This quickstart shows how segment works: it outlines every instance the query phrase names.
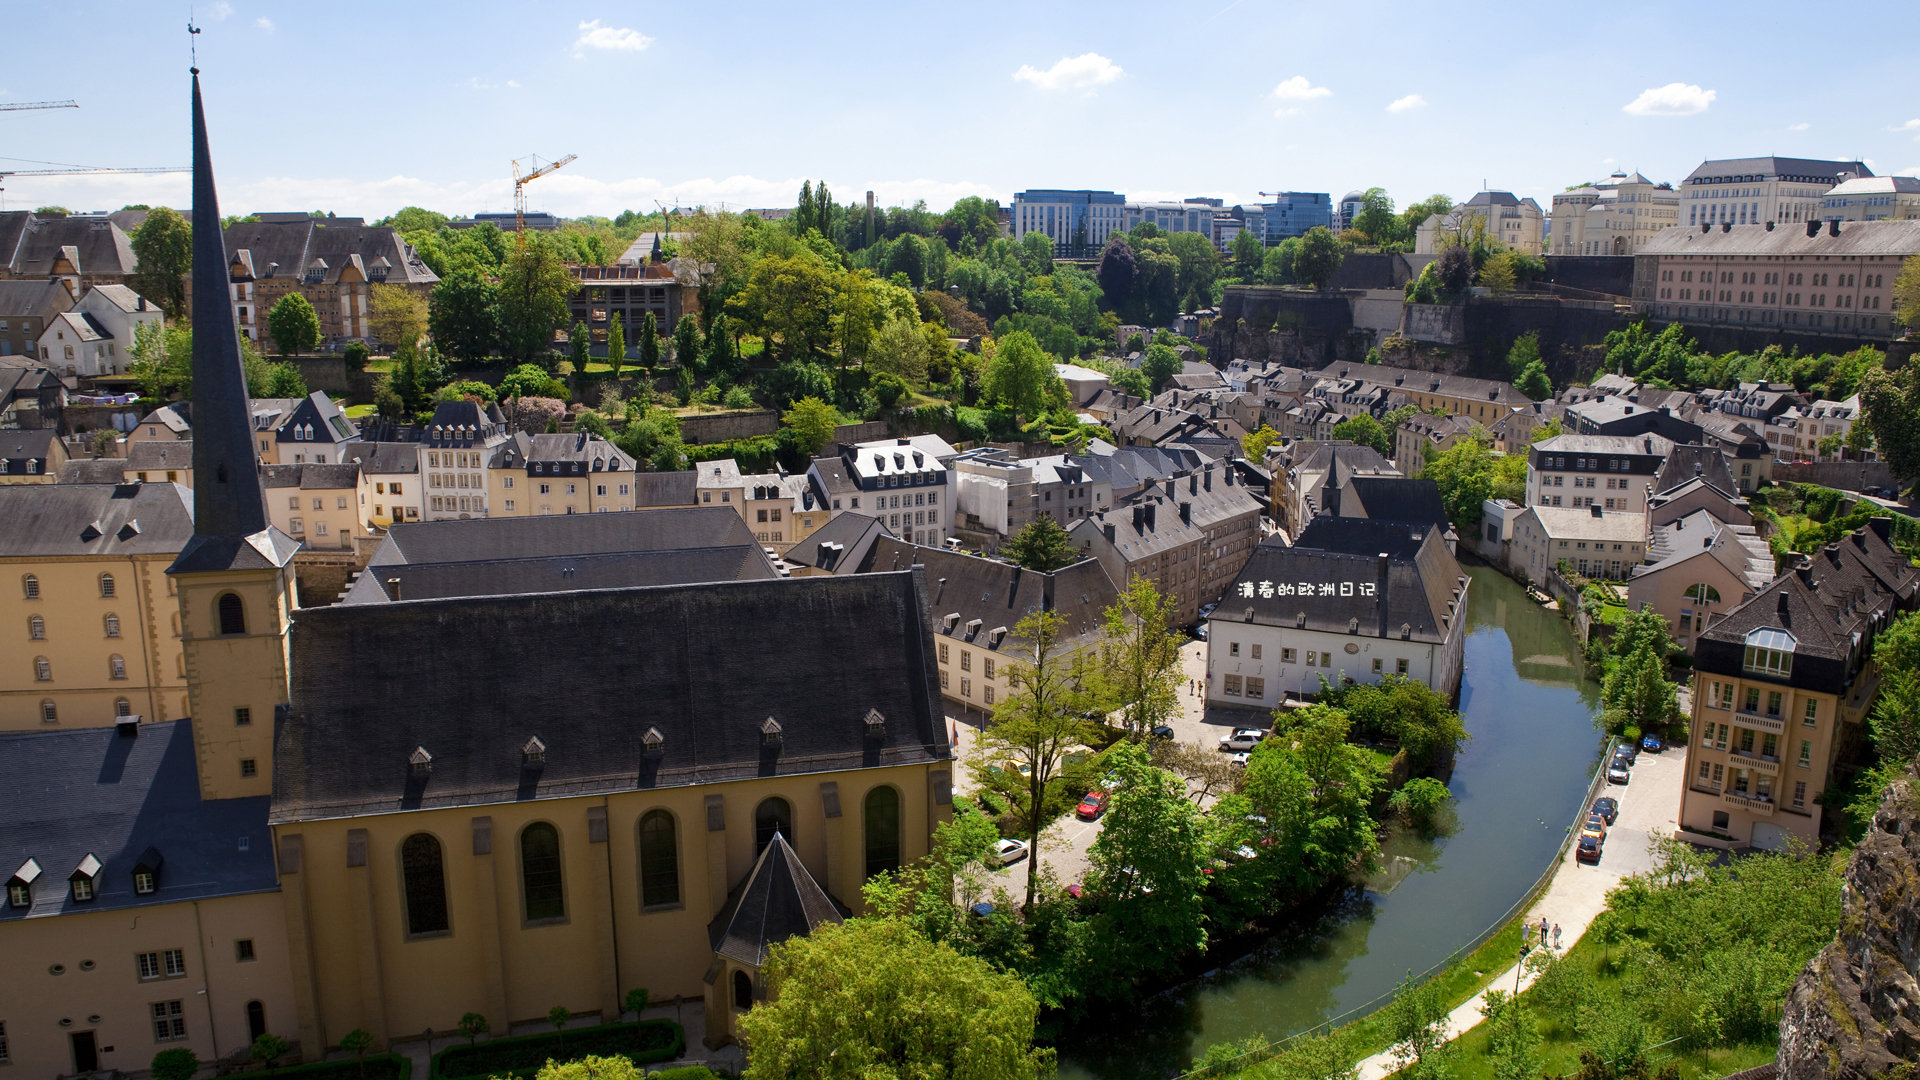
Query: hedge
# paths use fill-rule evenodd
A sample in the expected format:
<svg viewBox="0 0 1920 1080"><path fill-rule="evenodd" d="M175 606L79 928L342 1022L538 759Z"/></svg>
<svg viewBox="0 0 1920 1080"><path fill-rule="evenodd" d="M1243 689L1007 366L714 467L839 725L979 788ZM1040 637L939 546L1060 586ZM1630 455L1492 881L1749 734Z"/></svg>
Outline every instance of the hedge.
<svg viewBox="0 0 1920 1080"><path fill-rule="evenodd" d="M474 1045L455 1047L435 1055L432 1073L434 1080L459 1080L466 1077L492 1077L533 1074L550 1060L567 1061L589 1056L623 1056L638 1064L671 1060L684 1050L684 1033L679 1024L666 1018L496 1039Z"/></svg>
<svg viewBox="0 0 1920 1080"><path fill-rule="evenodd" d="M222 1080L333 1080L370 1080L410 1080L412 1061L406 1055L389 1053L355 1058L316 1062L307 1064L231 1075Z"/></svg>

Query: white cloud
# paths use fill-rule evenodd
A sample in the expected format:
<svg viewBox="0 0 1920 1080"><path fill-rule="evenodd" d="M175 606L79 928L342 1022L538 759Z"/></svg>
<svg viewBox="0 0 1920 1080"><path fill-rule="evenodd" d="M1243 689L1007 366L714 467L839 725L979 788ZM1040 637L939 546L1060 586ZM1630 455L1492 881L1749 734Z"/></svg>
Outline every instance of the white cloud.
<svg viewBox="0 0 1920 1080"><path fill-rule="evenodd" d="M1811 126L1809 122L1798 122L1788 126L1788 130L1792 132L1800 132L1808 130Z"/></svg>
<svg viewBox="0 0 1920 1080"><path fill-rule="evenodd" d="M1271 93L1272 98L1285 102L1307 102L1321 98L1331 96L1331 90L1323 86L1313 86L1305 76L1295 75L1279 83ZM1284 105L1275 110L1275 115L1282 117L1296 114L1300 111L1297 105Z"/></svg>
<svg viewBox="0 0 1920 1080"><path fill-rule="evenodd" d="M1915 118L1891 130L1914 133L1916 141L1920 141L1920 118Z"/></svg>
<svg viewBox="0 0 1920 1080"><path fill-rule="evenodd" d="M508 79L505 85L509 88L513 88L515 89L520 88L520 85L516 80Z"/></svg>
<svg viewBox="0 0 1920 1080"><path fill-rule="evenodd" d="M1015 81L1027 81L1044 90L1087 90L1116 81L1125 73L1122 68L1098 53L1088 52L1076 57L1062 57L1046 70L1037 69L1030 65L1022 65L1012 76Z"/></svg>
<svg viewBox="0 0 1920 1080"><path fill-rule="evenodd" d="M207 8L207 16L214 21L222 21L231 16L233 10L231 4L223 0L219 0Z"/></svg>
<svg viewBox="0 0 1920 1080"><path fill-rule="evenodd" d="M574 43L575 56L582 55L584 49L636 52L643 51L651 45L654 40L632 29L604 26L597 19L579 23L578 28L580 35Z"/></svg>
<svg viewBox="0 0 1920 1080"><path fill-rule="evenodd" d="M1429 102L1421 95L1416 93L1404 96L1393 101L1386 106L1386 111L1397 114L1426 107Z"/></svg>
<svg viewBox="0 0 1920 1080"><path fill-rule="evenodd" d="M268 17L259 17L255 23L256 27L265 32L269 33L273 33L275 29L275 25Z"/></svg>
<svg viewBox="0 0 1920 1080"><path fill-rule="evenodd" d="M1704 90L1698 85L1675 82L1645 90L1633 101L1622 107L1623 111L1633 115L1648 116L1689 116L1705 111L1716 98L1717 92L1713 90Z"/></svg>

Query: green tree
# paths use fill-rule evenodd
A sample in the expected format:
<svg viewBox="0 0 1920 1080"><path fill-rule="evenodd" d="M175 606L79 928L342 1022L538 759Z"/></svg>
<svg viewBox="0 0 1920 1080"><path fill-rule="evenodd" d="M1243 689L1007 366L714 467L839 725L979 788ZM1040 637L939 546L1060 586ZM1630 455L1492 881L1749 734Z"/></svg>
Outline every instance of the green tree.
<svg viewBox="0 0 1920 1080"><path fill-rule="evenodd" d="M781 360L803 360L822 354L832 335L836 300L840 291L837 271L811 249L802 248L790 255L766 255L751 265L744 288L726 303L728 314L738 317L748 329L765 337Z"/></svg>
<svg viewBox="0 0 1920 1080"><path fill-rule="evenodd" d="M1499 251L1488 257L1479 273L1479 282L1481 286L1497 293L1512 292L1517 282L1514 255L1508 251Z"/></svg>
<svg viewBox="0 0 1920 1080"><path fill-rule="evenodd" d="M1251 228L1243 228L1236 234L1231 246L1233 255L1235 275L1247 284L1257 281L1267 251L1259 238Z"/></svg>
<svg viewBox="0 0 1920 1080"><path fill-rule="evenodd" d="M1411 826L1424 835L1432 835L1437 829L1441 814L1451 801L1451 793L1444 783L1432 777L1413 777L1387 800L1389 810L1402 816Z"/></svg>
<svg viewBox="0 0 1920 1080"><path fill-rule="evenodd" d="M340 1049L351 1053L357 1058L361 1058L371 1049L373 1042L371 1034L363 1028L354 1028L341 1037L339 1044Z"/></svg>
<svg viewBox="0 0 1920 1080"><path fill-rule="evenodd" d="M570 329L568 335L568 345L569 359L573 372L583 375L590 361L590 347L591 341L590 332L584 321L576 321Z"/></svg>
<svg viewBox="0 0 1920 1080"><path fill-rule="evenodd" d="M542 368L534 364L521 364L506 374L499 383L499 396L502 400L536 396L556 396L556 386L561 394L565 392L565 386Z"/></svg>
<svg viewBox="0 0 1920 1080"><path fill-rule="evenodd" d="M1911 329L1920 329L1920 259L1908 255L1892 286L1892 301L1893 317Z"/></svg>
<svg viewBox="0 0 1920 1080"><path fill-rule="evenodd" d="M1330 231L1323 226L1315 226L1300 238L1301 242L1293 258L1292 271L1297 280L1317 290L1323 288L1337 270L1343 258L1343 254Z"/></svg>
<svg viewBox="0 0 1920 1080"><path fill-rule="evenodd" d="M1400 1067L1396 1075L1407 1080L1424 1080L1451 1076L1451 1063L1454 1047L1448 1040L1446 1021L1449 1010L1435 983L1417 984L1410 971L1400 983L1393 1000L1382 1011L1386 1033L1391 1042L1392 1055Z"/></svg>
<svg viewBox="0 0 1920 1080"><path fill-rule="evenodd" d="M539 232L528 233L507 260L500 279L499 298L501 340L507 355L526 361L540 361L550 353L555 333L567 318L569 298L578 286L551 239Z"/></svg>
<svg viewBox="0 0 1920 1080"><path fill-rule="evenodd" d="M500 340L499 288L474 269L455 270L434 286L429 298L428 325L436 347L467 363L478 364L497 351ZM394 345L397 352L405 343Z"/></svg>
<svg viewBox="0 0 1920 1080"><path fill-rule="evenodd" d="M1179 694L1183 678L1180 666L1180 639L1169 628L1176 614L1174 606L1150 580L1136 575L1104 614L1103 634L1098 653L1097 684L1104 711L1119 711L1123 725L1136 740L1163 723L1179 710Z"/></svg>
<svg viewBox="0 0 1920 1080"><path fill-rule="evenodd" d="M692 369L685 366L679 366L676 371L675 390L675 397L678 404L683 407L689 405L695 393L696 388Z"/></svg>
<svg viewBox="0 0 1920 1080"><path fill-rule="evenodd" d="M1346 741L1350 726L1345 712L1319 705L1275 718L1286 726L1276 737L1264 740L1249 754L1244 791L1254 811L1272 824L1274 844L1260 846L1258 857L1275 880L1305 891L1369 863L1378 846L1370 807L1381 780L1369 752Z"/></svg>
<svg viewBox="0 0 1920 1080"><path fill-rule="evenodd" d="M815 397L805 397L794 402L782 417L782 423L792 434L795 446L810 458L833 439L835 429L843 422L839 412L832 406Z"/></svg>
<svg viewBox="0 0 1920 1080"><path fill-rule="evenodd" d="M909 318L896 316L883 324L875 335L863 365L869 372L896 374L911 384L923 383L927 378L929 351L928 340L919 323Z"/></svg>
<svg viewBox="0 0 1920 1080"><path fill-rule="evenodd" d="M1137 262L1134 250L1123 237L1116 235L1107 240L1097 261L1095 275L1109 306L1115 310L1123 310L1130 306L1137 275Z"/></svg>
<svg viewBox="0 0 1920 1080"><path fill-rule="evenodd" d="M1478 529L1486 500L1492 498L1516 499L1524 493L1526 457L1516 454L1497 456L1493 454L1491 437L1481 428L1476 427L1469 435L1441 452L1428 456L1417 475L1435 480L1452 523L1463 533Z"/></svg>
<svg viewBox="0 0 1920 1080"><path fill-rule="evenodd" d="M1517 337L1507 353L1507 363L1511 378L1518 379L1521 374L1530 364L1542 361L1537 332L1528 332Z"/></svg>
<svg viewBox="0 0 1920 1080"><path fill-rule="evenodd" d="M190 398L192 381L192 346L191 329L181 325L164 326L154 321L138 326L129 350L130 360L128 373L137 379L145 396L158 399Z"/></svg>
<svg viewBox="0 0 1920 1080"><path fill-rule="evenodd" d="M1390 739L1400 744L1415 771L1442 768L1470 738L1447 696L1408 676L1389 674L1376 683L1351 683L1327 689L1320 699L1344 712L1352 728L1370 739Z"/></svg>
<svg viewBox="0 0 1920 1080"><path fill-rule="evenodd" d="M1880 669L1880 696L1870 716L1870 731L1875 749L1885 761L1897 763L1911 762L1920 757L1920 614L1910 612L1898 616L1881 635L1874 648L1874 658Z"/></svg>
<svg viewBox="0 0 1920 1080"><path fill-rule="evenodd" d="M1535 359L1519 373L1515 380L1515 388L1530 399L1536 401L1541 401L1553 397L1553 388L1543 362Z"/></svg>
<svg viewBox="0 0 1920 1080"><path fill-rule="evenodd" d="M1085 742L1091 733L1087 712L1085 657L1070 641L1066 617L1056 611L1041 609L1023 617L1015 627L1012 644L1002 650L1003 663L1017 683L996 707L981 738L979 765L983 770L1011 763L1024 773L1025 803L1020 807L1022 832L1029 845L1025 909L1032 911L1037 893L1040 834L1052 816L1048 810L1049 797L1058 795L1062 758L1068 749Z"/></svg>
<svg viewBox="0 0 1920 1080"><path fill-rule="evenodd" d="M1279 433L1263 422L1259 428L1243 437L1242 446L1244 456L1250 461L1257 463L1262 460L1268 448L1282 437Z"/></svg>
<svg viewBox="0 0 1920 1080"><path fill-rule="evenodd" d="M169 320L180 319L185 309L185 279L192 269L192 227L182 215L168 207L158 207L151 210L129 239L136 262L136 283L138 293L158 303Z"/></svg>
<svg viewBox="0 0 1920 1080"><path fill-rule="evenodd" d="M157 1052L151 1060L150 1069L152 1080L190 1080L198 1070L199 1062L193 1050L186 1048L172 1048Z"/></svg>
<svg viewBox="0 0 1920 1080"><path fill-rule="evenodd" d="M948 1080L1038 1080L1052 1075L1052 1052L1032 1046L1038 1003L1018 976L927 938L897 920L858 919L826 927L774 946L764 970L771 998L739 1018L740 1032L749 1054L744 1080L783 1080L801 1076L823 1080L878 1080L883 1077L939 1077Z"/></svg>
<svg viewBox="0 0 1920 1080"><path fill-rule="evenodd" d="M1871 432L1876 446L1894 476L1904 484L1912 484L1920 475L1920 364L1908 363L1897 372L1869 369L1861 380L1860 389L1862 418ZM1910 258L1901 276L1913 273L1920 260ZM1920 312L1919 305L1910 311Z"/></svg>
<svg viewBox="0 0 1920 1080"><path fill-rule="evenodd" d="M1261 263L1260 282L1269 285L1284 285L1296 283L1294 262L1301 245L1301 237L1288 237L1266 251Z"/></svg>
<svg viewBox="0 0 1920 1080"><path fill-rule="evenodd" d="M321 331L317 314L305 297L297 292L289 292L273 305L268 317L270 335L282 356L311 351L319 342Z"/></svg>
<svg viewBox="0 0 1920 1080"><path fill-rule="evenodd" d="M1141 365L1142 374L1146 377L1151 394L1158 394L1174 376L1183 372L1183 362L1173 347L1157 342L1147 347Z"/></svg>
<svg viewBox="0 0 1920 1080"><path fill-rule="evenodd" d="M1627 654L1612 666L1603 683L1602 697L1606 721L1610 730L1651 732L1663 729L1675 712L1675 685L1664 678L1665 664L1652 648L1643 646Z"/></svg>
<svg viewBox="0 0 1920 1080"><path fill-rule="evenodd" d="M690 314L681 317L676 324L673 334L673 353L675 362L680 365L698 367L702 348L699 327L696 319Z"/></svg>
<svg viewBox="0 0 1920 1080"><path fill-rule="evenodd" d="M1060 384L1052 360L1028 331L1014 331L999 341L997 349L987 365L984 382L987 392L1021 417L1034 418L1044 411L1049 398Z"/></svg>
<svg viewBox="0 0 1920 1080"><path fill-rule="evenodd" d="M1541 1040L1536 1020L1525 999L1496 989L1486 991L1482 1012L1486 1019L1488 1034L1488 1053L1493 1059L1495 1080L1537 1080L1543 1073L1544 1061L1539 1052Z"/></svg>
<svg viewBox="0 0 1920 1080"><path fill-rule="evenodd" d="M1336 424L1332 430L1332 437L1336 440L1344 440L1375 449L1382 457L1391 458L1395 455L1394 434L1385 428L1372 415L1358 414Z"/></svg>
<svg viewBox="0 0 1920 1080"><path fill-rule="evenodd" d="M1398 239L1402 221L1395 213L1393 201L1382 188L1375 187L1366 190L1362 195L1360 209L1355 215L1352 225L1354 230L1365 235L1369 243L1376 246L1393 242Z"/></svg>
<svg viewBox="0 0 1920 1080"><path fill-rule="evenodd" d="M260 1062L267 1068L271 1069L277 1066L279 1058L285 1055L291 1047L285 1039L271 1033L263 1033L254 1039L249 1048L249 1056L252 1060Z"/></svg>
<svg viewBox="0 0 1920 1080"><path fill-rule="evenodd" d="M648 1006L650 999L649 991L643 987L637 987L629 990L622 999L623 1011L635 1014L637 1020Z"/></svg>
<svg viewBox="0 0 1920 1080"><path fill-rule="evenodd" d="M1203 920L1207 836L1200 810L1188 799L1185 781L1149 764L1146 750L1134 743L1111 750L1106 761L1119 780L1089 853L1089 886L1103 902L1095 936L1111 949L1105 962L1123 976L1155 972L1186 951L1204 949L1207 938Z"/></svg>
<svg viewBox="0 0 1920 1080"><path fill-rule="evenodd" d="M370 306L370 321L375 338L390 350L404 343L417 343L428 330L430 319L430 302L401 285L376 284L371 287Z"/></svg>
<svg viewBox="0 0 1920 1080"><path fill-rule="evenodd" d="M661 1076L665 1073L650 1073L627 1056L615 1054L603 1057L591 1055L568 1061L556 1061L549 1059L536 1073L533 1080L645 1080L649 1076ZM669 1070L677 1077L681 1076L680 1069Z"/></svg>
<svg viewBox="0 0 1920 1080"><path fill-rule="evenodd" d="M295 398L308 396L309 390L300 369L289 361L271 364L266 397L279 398Z"/></svg>
<svg viewBox="0 0 1920 1080"><path fill-rule="evenodd" d="M627 350L625 336L625 322L624 317L617 316L610 321L607 342L607 359L615 380L619 378L627 360Z"/></svg>
<svg viewBox="0 0 1920 1080"><path fill-rule="evenodd" d="M573 1014L565 1005L555 1005L548 1011L548 1021L555 1027L556 1031L563 1029L571 1021Z"/></svg>
<svg viewBox="0 0 1920 1080"><path fill-rule="evenodd" d="M1040 515L1007 539L1001 546L1000 556L1026 569L1042 573L1049 573L1079 561L1085 556L1081 550L1074 547L1067 532L1050 516Z"/></svg>
<svg viewBox="0 0 1920 1080"><path fill-rule="evenodd" d="M660 339L657 320L653 312L649 311L643 315L639 332L639 364L648 375L660 364ZM687 371L690 379L692 374L687 364L680 363L681 371Z"/></svg>
<svg viewBox="0 0 1920 1080"><path fill-rule="evenodd" d="M927 255L925 246L919 237L910 234L901 238L892 247L889 253L886 268L889 273L904 273L915 289L921 287L926 283L927 271ZM1051 247L1049 243L1047 255L1051 258Z"/></svg>

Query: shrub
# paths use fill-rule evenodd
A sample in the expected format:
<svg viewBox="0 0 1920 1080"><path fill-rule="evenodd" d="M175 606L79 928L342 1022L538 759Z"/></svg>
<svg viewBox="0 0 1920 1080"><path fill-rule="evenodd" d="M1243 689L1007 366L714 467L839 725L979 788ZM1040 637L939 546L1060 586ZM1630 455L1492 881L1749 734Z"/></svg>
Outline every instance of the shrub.
<svg viewBox="0 0 1920 1080"><path fill-rule="evenodd" d="M186 1048L174 1048L161 1051L155 1054L150 1063L150 1070L154 1080L189 1080L199 1068L199 1062L194 1052Z"/></svg>
<svg viewBox="0 0 1920 1080"><path fill-rule="evenodd" d="M441 1080L459 1080L466 1077L500 1077L511 1073L531 1075L549 1060L568 1060L588 1056L621 1055L639 1063L673 1060L684 1048L684 1034L677 1022L658 1019L491 1040L484 1046L456 1047L437 1054L433 1075Z"/></svg>
<svg viewBox="0 0 1920 1080"><path fill-rule="evenodd" d="M350 370L359 371L364 369L369 359L369 351L365 343L355 340L347 343L343 350L343 357Z"/></svg>
<svg viewBox="0 0 1920 1080"><path fill-rule="evenodd" d="M412 1068L411 1061L403 1055L389 1053L375 1056L345 1060L318 1062L277 1069L270 1072L258 1071L241 1074L231 1074L222 1080L310 1080L410 1080Z"/></svg>
<svg viewBox="0 0 1920 1080"><path fill-rule="evenodd" d="M722 1080L720 1075L703 1066L688 1065L647 1073L648 1080Z"/></svg>
<svg viewBox="0 0 1920 1080"><path fill-rule="evenodd" d="M467 1038L470 1046L474 1044L478 1036L489 1033L490 1029L489 1023L484 1016L475 1012L467 1012L462 1016L457 1025L457 1029L461 1035Z"/></svg>
<svg viewBox="0 0 1920 1080"><path fill-rule="evenodd" d="M628 991L623 1000L624 1009L637 1015L644 1012L649 1002L649 992L644 988L635 988Z"/></svg>
<svg viewBox="0 0 1920 1080"><path fill-rule="evenodd" d="M726 391L723 400L724 407L731 409L749 409L754 407L755 403L750 391L746 387L737 385Z"/></svg>
<svg viewBox="0 0 1920 1080"><path fill-rule="evenodd" d="M286 1040L271 1033L263 1033L252 1041L249 1053L251 1059L262 1062L269 1070L276 1066L279 1058L288 1052L290 1046Z"/></svg>
<svg viewBox="0 0 1920 1080"><path fill-rule="evenodd" d="M570 1021L573 1015L569 1009L563 1005L556 1005L549 1010L548 1021L553 1024L557 1031L565 1028L566 1024Z"/></svg>

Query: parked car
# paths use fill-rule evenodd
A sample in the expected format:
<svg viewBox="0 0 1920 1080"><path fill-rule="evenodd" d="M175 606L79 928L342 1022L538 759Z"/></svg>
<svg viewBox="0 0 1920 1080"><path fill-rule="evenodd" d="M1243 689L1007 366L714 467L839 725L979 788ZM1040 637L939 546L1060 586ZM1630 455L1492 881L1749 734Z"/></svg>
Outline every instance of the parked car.
<svg viewBox="0 0 1920 1080"><path fill-rule="evenodd" d="M1208 640L1208 623L1202 622L1197 627L1194 632L1197 638L1204 640Z"/></svg>
<svg viewBox="0 0 1920 1080"><path fill-rule="evenodd" d="M1032 774L1032 768L1031 763L1009 759L1005 765L1005 771L1018 777L1022 781L1030 781Z"/></svg>
<svg viewBox="0 0 1920 1080"><path fill-rule="evenodd" d="M1098 787L1109 792L1116 789L1121 784L1121 778L1117 772L1109 772L1100 779Z"/></svg>
<svg viewBox="0 0 1920 1080"><path fill-rule="evenodd" d="M1066 886L1064 890L1067 896L1075 900L1080 900L1084 895L1084 888L1082 884L1078 883L1073 883Z"/></svg>
<svg viewBox="0 0 1920 1080"><path fill-rule="evenodd" d="M1626 764L1621 759L1617 758L1608 766L1607 777L1609 783L1625 785L1630 782L1630 773Z"/></svg>
<svg viewBox="0 0 1920 1080"><path fill-rule="evenodd" d="M1612 825L1616 819L1618 811L1618 801L1610 797L1603 797L1596 800L1590 810L1590 814L1600 816L1608 825Z"/></svg>
<svg viewBox="0 0 1920 1080"><path fill-rule="evenodd" d="M1604 841L1606 833L1606 822L1599 814L1590 814L1586 820L1579 834L1581 838L1592 837Z"/></svg>
<svg viewBox="0 0 1920 1080"><path fill-rule="evenodd" d="M1630 766L1636 762L1639 752L1639 743L1635 741L1623 741L1615 746L1613 754L1616 759L1625 759L1626 763Z"/></svg>
<svg viewBox="0 0 1920 1080"><path fill-rule="evenodd" d="M1175 738L1176 734L1174 729L1168 725L1163 724L1152 728L1149 734L1151 738L1165 740L1171 740Z"/></svg>
<svg viewBox="0 0 1920 1080"><path fill-rule="evenodd" d="M1251 751L1264 739L1266 732L1260 729L1248 728L1237 728L1231 734L1220 737L1219 746L1222 751Z"/></svg>
<svg viewBox="0 0 1920 1080"><path fill-rule="evenodd" d="M985 860L991 867L1002 867L1028 857L1029 847L1025 840L1008 838L998 841Z"/></svg>
<svg viewBox="0 0 1920 1080"><path fill-rule="evenodd" d="M1213 602L1205 605L1199 609L1198 618L1201 623L1204 623L1208 618L1218 607L1218 602Z"/></svg>
<svg viewBox="0 0 1920 1080"><path fill-rule="evenodd" d="M1604 842L1602 838L1584 836L1579 839L1576 849L1576 860L1580 862L1589 862L1597 864L1600 860L1602 848Z"/></svg>
<svg viewBox="0 0 1920 1080"><path fill-rule="evenodd" d="M1648 733L1641 741L1641 748L1647 752L1660 753L1665 750L1665 743L1660 735Z"/></svg>
<svg viewBox="0 0 1920 1080"><path fill-rule="evenodd" d="M1079 818L1090 821L1098 818L1106 808L1109 797L1109 792L1101 789L1096 789L1087 793L1085 797L1079 802L1076 813Z"/></svg>
<svg viewBox="0 0 1920 1080"><path fill-rule="evenodd" d="M1230 767L1245 768L1251 753L1243 751L1232 754L1229 763Z"/></svg>

